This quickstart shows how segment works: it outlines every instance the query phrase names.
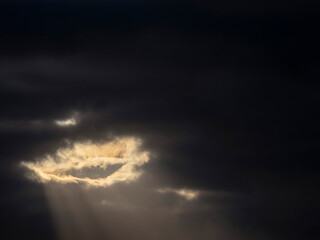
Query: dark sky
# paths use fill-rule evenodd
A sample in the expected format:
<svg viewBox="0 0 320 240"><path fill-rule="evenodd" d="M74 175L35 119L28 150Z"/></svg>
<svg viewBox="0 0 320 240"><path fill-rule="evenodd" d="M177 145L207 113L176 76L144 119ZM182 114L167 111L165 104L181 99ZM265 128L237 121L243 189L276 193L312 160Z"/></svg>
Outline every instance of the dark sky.
<svg viewBox="0 0 320 240"><path fill-rule="evenodd" d="M117 185L109 189L78 190L77 186L68 186L74 190L68 192L75 205L83 206L76 194L82 194L90 198L90 204L96 199L107 196L109 205L90 207L85 214L90 215L88 222L97 228L93 237L79 236L77 240L155 239L236 240L319 239L319 127L319 89L314 84L319 78L319 13L319 3L309 1L225 1L218 3L209 1L83 0L75 1L5 0L0 3L0 194L1 229L2 239L59 239L44 185L27 179L25 170L20 165L21 161L33 161L46 154L51 154L68 143L86 141L104 141L113 137L131 136L143 139L143 148L151 153L150 161L143 167L143 174L137 182ZM201 194L190 202L174 192L160 193L154 190L159 188L176 189L191 189ZM80 121L75 127L60 127L53 123L56 119L68 119L76 113ZM78 216L65 221L66 226L84 213L77 211ZM112 198L114 194L125 200L121 203ZM64 205L60 211L67 212L68 205Z"/></svg>

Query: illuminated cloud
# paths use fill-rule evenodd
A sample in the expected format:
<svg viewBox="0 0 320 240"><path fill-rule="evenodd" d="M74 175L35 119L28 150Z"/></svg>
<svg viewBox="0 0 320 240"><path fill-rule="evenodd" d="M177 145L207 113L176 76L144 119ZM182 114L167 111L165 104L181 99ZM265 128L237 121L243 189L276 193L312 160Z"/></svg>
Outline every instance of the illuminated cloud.
<svg viewBox="0 0 320 240"><path fill-rule="evenodd" d="M71 116L69 118L63 119L59 119L54 121L55 124L60 127L68 127L77 125L79 121L79 113L77 112L73 112Z"/></svg>
<svg viewBox="0 0 320 240"><path fill-rule="evenodd" d="M165 188L161 188L163 189L158 189L158 192L163 193L174 193L180 196L185 198L187 200L193 200L199 196L199 192L197 191L192 190L188 189L179 189Z"/></svg>
<svg viewBox="0 0 320 240"><path fill-rule="evenodd" d="M74 118L67 118L69 119L59 120L54 121L55 124L61 127L75 126L77 124L77 120Z"/></svg>
<svg viewBox="0 0 320 240"><path fill-rule="evenodd" d="M142 152L138 149L142 142L135 138L120 138L113 141L97 144L90 142L75 143L67 148L58 149L54 155L48 155L44 157L36 162L22 162L22 165L28 168L32 173L31 178L40 182L44 183L52 181L63 184L68 183L83 183L88 186L99 187L107 187L119 182L130 182L136 180L142 173L136 168L142 165L149 161L149 156L148 152ZM113 173L106 177L91 178L87 176L82 177L74 176L71 171L85 171L88 169L92 169L97 168L105 170L112 165L120 165L120 167Z"/></svg>

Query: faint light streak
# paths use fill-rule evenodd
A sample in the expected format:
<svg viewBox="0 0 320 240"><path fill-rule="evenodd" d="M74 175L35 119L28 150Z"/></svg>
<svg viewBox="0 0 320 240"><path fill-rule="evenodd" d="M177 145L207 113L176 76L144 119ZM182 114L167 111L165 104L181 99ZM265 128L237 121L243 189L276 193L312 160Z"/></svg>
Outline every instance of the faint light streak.
<svg viewBox="0 0 320 240"><path fill-rule="evenodd" d="M32 173L31 178L43 183L51 182L57 182L62 184L71 183L83 183L88 186L97 187L107 187L119 182L130 182L139 178L142 173L136 168L149 161L149 153L140 151L139 147L141 144L141 140L134 138L119 138L113 141L97 144L90 142L75 143L69 147L58 149L55 154L46 156L35 162L22 162L21 164L29 169ZM106 170L109 165L121 164L121 167L110 175L106 177L102 177L93 179L88 177L77 177L70 174L70 171L75 170L82 170L86 168L93 168L97 167Z"/></svg>
<svg viewBox="0 0 320 240"><path fill-rule="evenodd" d="M106 200L102 200L101 203L101 205L111 206L115 205L114 204Z"/></svg>
<svg viewBox="0 0 320 240"><path fill-rule="evenodd" d="M185 198L187 200L193 200L199 196L199 191L192 190L188 189L178 189L166 188L162 188L157 190L160 193L174 193L180 196Z"/></svg>

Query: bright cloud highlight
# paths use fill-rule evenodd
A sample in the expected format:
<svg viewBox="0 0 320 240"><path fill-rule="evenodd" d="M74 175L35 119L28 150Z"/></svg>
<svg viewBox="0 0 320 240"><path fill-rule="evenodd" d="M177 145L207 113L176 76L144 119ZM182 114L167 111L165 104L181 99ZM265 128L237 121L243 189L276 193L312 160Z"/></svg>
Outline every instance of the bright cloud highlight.
<svg viewBox="0 0 320 240"><path fill-rule="evenodd" d="M163 189L158 189L158 192L163 193L174 193L184 198L189 201L194 199L198 197L200 192L188 189L179 189L165 188L161 188Z"/></svg>
<svg viewBox="0 0 320 240"><path fill-rule="evenodd" d="M61 120L57 120L56 119L55 124L61 127L74 126L77 124L77 120L74 118L68 118L70 119Z"/></svg>

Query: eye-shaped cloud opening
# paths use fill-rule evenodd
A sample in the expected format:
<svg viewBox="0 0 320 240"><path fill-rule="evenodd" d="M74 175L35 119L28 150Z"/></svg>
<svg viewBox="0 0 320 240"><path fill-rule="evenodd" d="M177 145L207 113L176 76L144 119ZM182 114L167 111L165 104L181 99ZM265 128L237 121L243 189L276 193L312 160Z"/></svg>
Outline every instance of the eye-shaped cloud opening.
<svg viewBox="0 0 320 240"><path fill-rule="evenodd" d="M120 138L113 141L97 144L89 141L80 143L81 142L73 143L70 147L58 149L55 154L46 156L35 162L22 162L22 165L31 170L31 179L44 183L52 181L63 184L70 183L83 183L88 186L97 187L107 187L119 182L130 182L139 178L142 172L137 168L149 161L149 153L140 151L141 140L134 138ZM88 169L100 169L100 177L93 178L85 174ZM106 171L111 167L111 172L108 176L101 177L101 169ZM71 174L78 171L82 171L81 176L78 174Z"/></svg>

